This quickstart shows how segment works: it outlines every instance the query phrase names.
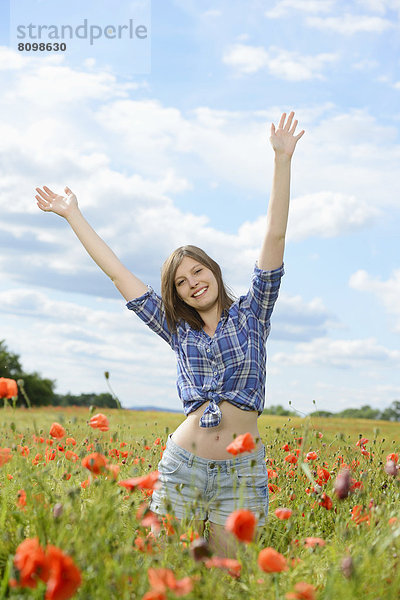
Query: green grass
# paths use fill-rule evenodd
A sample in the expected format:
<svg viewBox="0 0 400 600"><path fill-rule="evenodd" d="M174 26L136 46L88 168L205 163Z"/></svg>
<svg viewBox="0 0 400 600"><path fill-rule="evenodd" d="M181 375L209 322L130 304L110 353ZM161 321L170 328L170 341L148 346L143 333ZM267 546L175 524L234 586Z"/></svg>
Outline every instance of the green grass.
<svg viewBox="0 0 400 600"><path fill-rule="evenodd" d="M184 418L181 414L105 409L95 410L108 415L111 431L103 432L90 428L87 423L91 415L89 409L48 407L29 410L1 409L0 447L12 447L13 459L0 468L0 598L44 598L44 584L40 583L37 589L10 588L7 581L13 576L13 558L17 547L25 538L38 536L42 545L53 544L72 557L82 574L82 584L74 597L78 599L141 599L149 590L148 567L172 569L177 579L195 575L194 590L184 597L191 599L247 598L251 600L284 598L297 582L305 581L315 586L317 599L342 600L352 598L398 600L400 592L400 520L392 527L387 523L390 517L399 517L400 477L390 478L384 471L386 454L399 451L399 424L381 421L308 418L304 419L262 415L257 425L267 450L267 465L277 471L279 477L269 480L281 489L275 494L270 493L270 512L259 542L241 545L237 558L242 565L241 578L232 578L225 570L208 568L194 560L180 538L188 529L176 524L174 533L168 536L164 530L165 546L161 551L154 545L152 554L140 551L134 541L139 536L145 539L150 527L143 527L136 515L139 506L148 499L144 491L137 490L129 494L116 481L156 471L168 433L174 431ZM307 463L313 478L317 466L325 464L332 477L322 489L333 500L333 508L328 510L318 505L319 498L306 493L311 484L299 462L294 468L283 460L287 453L281 448L286 442L296 449L295 437L304 437L299 459L312 449L319 453L318 461ZM81 457L77 463L69 462L59 450L54 460L33 465L32 460L46 445L33 442L33 435L49 437L49 428L54 421L59 422L78 443L72 450ZM126 460L109 457L110 463L121 466L116 480L110 475L93 479L87 488L80 487L88 478L88 471L81 466L81 459L88 454L87 443L94 443L94 450L106 455L123 441L129 454ZM352 476L364 487L340 502L333 493L338 455L347 463L358 460ZM275 576L262 571L256 562L260 550L270 545L289 560L301 559L296 565ZM365 521L357 525L351 518L351 508L361 504L367 509L372 498L373 502L369 526ZM348 552L352 557L355 571L350 578L345 578L339 565ZM274 514L275 508L284 506L294 510L289 521L281 521ZM327 543L324 547L306 548L303 540L310 536L323 538ZM367 450L373 454L370 458L361 455L356 443L360 437L368 438ZM27 496L25 510L16 504L19 489L25 490ZM52 512L57 503L62 504L62 514L56 518ZM29 447L29 456L22 456L19 447ZM175 598L173 591L168 591L165 598ZM292 468L295 476L286 476ZM321 440L316 433L323 432ZM154 443L159 436L161 444Z"/></svg>

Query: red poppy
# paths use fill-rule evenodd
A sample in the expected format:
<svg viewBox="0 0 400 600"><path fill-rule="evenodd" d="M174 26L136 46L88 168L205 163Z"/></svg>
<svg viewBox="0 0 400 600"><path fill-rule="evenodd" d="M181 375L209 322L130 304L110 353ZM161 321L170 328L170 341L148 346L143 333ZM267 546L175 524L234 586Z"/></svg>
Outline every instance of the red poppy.
<svg viewBox="0 0 400 600"><path fill-rule="evenodd" d="M54 423L53 423L50 429L49 435L57 439L61 439L66 435L66 431L63 426L56 422Z"/></svg>
<svg viewBox="0 0 400 600"><path fill-rule="evenodd" d="M233 534L238 539L243 542L248 543L252 542L257 521L254 513L246 509L239 509L231 513L226 520L225 529Z"/></svg>
<svg viewBox="0 0 400 600"><path fill-rule="evenodd" d="M297 457L294 454L290 453L284 459L285 462L288 462L292 464L296 464L298 461Z"/></svg>
<svg viewBox="0 0 400 600"><path fill-rule="evenodd" d="M36 588L38 580L39 579L46 581L48 577L48 570L46 558L44 551L39 543L38 537L25 539L17 548L14 558L14 565L19 573L18 583L14 580L11 584L13 588L17 585L24 587Z"/></svg>
<svg viewBox="0 0 400 600"><path fill-rule="evenodd" d="M234 455L248 451L252 452L256 446L252 435L248 431L247 433L239 435L226 447L227 451Z"/></svg>
<svg viewBox="0 0 400 600"><path fill-rule="evenodd" d="M71 437L67 437L66 442L64 442L68 445L72 445L74 446L76 445L76 441L75 439Z"/></svg>
<svg viewBox="0 0 400 600"><path fill-rule="evenodd" d="M193 582L191 577L187 576L180 580L176 580L175 576L172 570L167 568L148 568L148 576L149 582L153 590L161 592L165 592L170 588L177 596L185 595L191 592L193 588Z"/></svg>
<svg viewBox="0 0 400 600"><path fill-rule="evenodd" d="M70 556L66 555L58 548L49 544L46 549L46 556L48 568L50 573L47 581L47 585L45 597L46 600L67 600L73 596L80 585L82 580L80 571Z"/></svg>
<svg viewBox="0 0 400 600"><path fill-rule="evenodd" d="M362 514L362 506L360 505L355 505L351 511L352 515L351 519L357 524L357 525L365 521L369 524L370 524L370 513L366 511L365 510Z"/></svg>
<svg viewBox="0 0 400 600"><path fill-rule="evenodd" d="M15 380L9 378L5 378L1 377L0 380L0 398L7 398L9 399L18 396L18 389L17 384Z"/></svg>
<svg viewBox="0 0 400 600"><path fill-rule="evenodd" d="M12 453L11 448L0 448L0 467L7 463L8 462L12 459Z"/></svg>
<svg viewBox="0 0 400 600"><path fill-rule="evenodd" d="M109 429L109 424L108 419L104 414L100 413L97 414L93 416L92 416L89 422L89 425L93 428L97 428L101 430L102 431L108 431Z"/></svg>
<svg viewBox="0 0 400 600"><path fill-rule="evenodd" d="M315 460L316 460L318 456L316 452L314 451L310 451L312 452L308 452L306 456L306 461Z"/></svg>
<svg viewBox="0 0 400 600"><path fill-rule="evenodd" d="M18 506L23 509L26 505L26 494L25 490L21 489L18 491L17 498L18 498L17 503Z"/></svg>
<svg viewBox="0 0 400 600"><path fill-rule="evenodd" d="M315 547L316 545L323 546L327 543L326 542L324 539L317 537L306 537L305 540L305 547Z"/></svg>
<svg viewBox="0 0 400 600"><path fill-rule="evenodd" d="M231 576L235 578L240 577L241 571L241 565L239 561L235 559L215 556L209 558L204 561L204 565L208 568L216 567L226 569Z"/></svg>
<svg viewBox="0 0 400 600"><path fill-rule="evenodd" d="M281 507L276 509L275 510L275 514L277 517L278 518L282 520L286 520L290 518L292 514L292 510L287 508Z"/></svg>
<svg viewBox="0 0 400 600"><path fill-rule="evenodd" d="M142 598L142 600L167 600L167 596L166 596L165 592L156 590L150 590L144 594Z"/></svg>
<svg viewBox="0 0 400 600"><path fill-rule="evenodd" d="M363 438L359 439L356 443L356 446L361 446L361 447L365 446L365 444L369 442L369 440L365 438Z"/></svg>
<svg viewBox="0 0 400 600"><path fill-rule="evenodd" d="M288 450L289 452L291 448L289 444L287 443L283 446L282 447L283 450L288 452Z"/></svg>
<svg viewBox="0 0 400 600"><path fill-rule="evenodd" d="M331 477L329 472L328 470L321 467L317 467L317 477L324 483L326 483L330 478Z"/></svg>
<svg viewBox="0 0 400 600"><path fill-rule="evenodd" d="M399 462L398 461L398 453L392 453L386 456L386 462L393 461L395 463Z"/></svg>
<svg viewBox="0 0 400 600"><path fill-rule="evenodd" d="M82 466L86 468L96 475L104 471L107 464L107 459L103 454L94 452L88 455L81 461Z"/></svg>
<svg viewBox="0 0 400 600"><path fill-rule="evenodd" d="M286 600L315 600L315 596L316 590L312 585L305 582L299 582L295 584L294 589L295 591L286 594Z"/></svg>
<svg viewBox="0 0 400 600"><path fill-rule="evenodd" d="M132 491L137 488L142 489L158 489L161 484L158 482L159 476L159 471L157 470L146 475L132 478L118 482L118 485L123 486L128 490Z"/></svg>
<svg viewBox="0 0 400 600"><path fill-rule="evenodd" d="M79 456L77 454L70 450L67 450L65 454L65 458L73 462L77 462L79 460Z"/></svg>
<svg viewBox="0 0 400 600"><path fill-rule="evenodd" d="M321 500L318 504L328 510L332 509L333 505L331 498L324 493L322 493Z"/></svg>
<svg viewBox="0 0 400 600"><path fill-rule="evenodd" d="M261 569L267 572L279 572L288 570L288 566L285 557L280 553L270 546L261 550L258 556L258 564Z"/></svg>

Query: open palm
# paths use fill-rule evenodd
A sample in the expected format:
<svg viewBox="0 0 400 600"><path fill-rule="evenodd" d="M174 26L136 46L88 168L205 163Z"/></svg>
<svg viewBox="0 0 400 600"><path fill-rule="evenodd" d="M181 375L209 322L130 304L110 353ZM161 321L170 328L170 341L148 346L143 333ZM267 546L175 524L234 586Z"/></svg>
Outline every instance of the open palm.
<svg viewBox="0 0 400 600"><path fill-rule="evenodd" d="M294 112L292 111L289 115L286 122L286 113L282 114L277 130L274 124L271 125L271 131L270 142L275 152L279 154L284 154L290 157L293 155L297 142L303 135L305 131L303 129L298 135L294 135L298 122L296 119L293 123Z"/></svg>
<svg viewBox="0 0 400 600"><path fill-rule="evenodd" d="M35 196L37 200L37 204L40 209L47 212L53 212L61 216L66 217L72 210L78 206L77 199L75 195L68 187L64 188L67 194L66 196L57 195L46 186L43 186L43 191L39 188L35 188L39 195Z"/></svg>

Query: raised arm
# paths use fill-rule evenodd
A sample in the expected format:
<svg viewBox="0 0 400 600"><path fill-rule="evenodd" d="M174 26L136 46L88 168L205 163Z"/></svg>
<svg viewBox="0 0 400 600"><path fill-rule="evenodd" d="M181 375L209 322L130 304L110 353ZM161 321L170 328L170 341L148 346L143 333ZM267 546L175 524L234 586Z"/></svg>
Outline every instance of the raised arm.
<svg viewBox="0 0 400 600"><path fill-rule="evenodd" d="M289 208L291 161L297 142L304 135L304 130L294 136L298 121L293 122L294 112L291 112L286 122L286 113L282 114L277 130L272 123L270 141L275 153L274 170L271 194L268 206L267 217L267 227L258 262L258 267L265 270L270 270L278 268L282 265Z"/></svg>
<svg viewBox="0 0 400 600"><path fill-rule="evenodd" d="M40 209L46 212L53 212L65 218L89 254L96 263L111 279L124 298L128 301L141 296L148 290L147 286L124 266L110 248L98 235L89 224L83 216L78 206L77 198L68 187L65 188L66 196L57 195L44 185L43 190L35 188L39 195L35 196L37 200L37 204Z"/></svg>

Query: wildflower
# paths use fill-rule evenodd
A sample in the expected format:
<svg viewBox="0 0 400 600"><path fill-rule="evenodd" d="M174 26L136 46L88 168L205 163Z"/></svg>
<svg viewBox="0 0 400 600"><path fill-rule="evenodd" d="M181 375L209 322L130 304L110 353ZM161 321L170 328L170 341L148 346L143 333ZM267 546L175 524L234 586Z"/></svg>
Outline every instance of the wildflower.
<svg viewBox="0 0 400 600"><path fill-rule="evenodd" d="M306 456L306 461L315 460L316 460L318 456L316 452L314 451L310 451L312 452L308 452Z"/></svg>
<svg viewBox="0 0 400 600"><path fill-rule="evenodd" d="M0 448L0 467L7 463L8 462L12 459L12 453L11 448Z"/></svg>
<svg viewBox="0 0 400 600"><path fill-rule="evenodd" d="M326 541L323 539L319 537L306 537L305 540L305 544L304 542L305 547L315 547L316 545L323 546L326 544Z"/></svg>
<svg viewBox="0 0 400 600"><path fill-rule="evenodd" d="M56 422L52 424L52 425L49 432L49 435L57 439L62 439L66 434L66 432L63 426Z"/></svg>
<svg viewBox="0 0 400 600"><path fill-rule="evenodd" d="M226 447L227 451L234 455L248 451L251 452L255 447L255 443L252 435L248 431L247 433L239 435Z"/></svg>
<svg viewBox="0 0 400 600"><path fill-rule="evenodd" d="M287 565L285 557L273 548L272 547L268 547L261 550L258 556L257 560L259 567L263 570L267 572L279 572L288 570L288 565Z"/></svg>
<svg viewBox="0 0 400 600"><path fill-rule="evenodd" d="M137 488L142 489L158 489L160 481L158 483L159 475L159 471L157 470L146 475L132 478L118 482L118 485L125 487L127 490L132 491Z"/></svg>
<svg viewBox="0 0 400 600"><path fill-rule="evenodd" d="M65 458L73 462L77 462L79 460L79 456L77 454L70 450L67 450L65 454Z"/></svg>
<svg viewBox="0 0 400 600"><path fill-rule="evenodd" d="M180 541L182 542L183 546L187 547L189 544L189 542L191 542L195 539L196 539L200 537L198 533L198 532L191 530L189 533L185 533L180 536Z"/></svg>
<svg viewBox="0 0 400 600"><path fill-rule="evenodd" d="M230 558L226 558L215 556L212 557L204 561L204 565L208 568L216 567L226 569L228 572L228 574L235 578L240 577L241 571L241 565L238 560Z"/></svg>
<svg viewBox="0 0 400 600"><path fill-rule="evenodd" d="M26 505L26 494L25 490L21 489L18 491L17 498L18 498L17 503L18 506L23 509Z"/></svg>
<svg viewBox="0 0 400 600"><path fill-rule="evenodd" d="M317 473L318 481L319 485L322 485L327 482L330 478L330 474L328 470L324 468L320 467L317 468Z"/></svg>
<svg viewBox="0 0 400 600"><path fill-rule="evenodd" d="M286 600L314 600L316 591L314 587L310 584L305 582L299 582L295 584L294 589L295 591L286 594Z"/></svg>
<svg viewBox="0 0 400 600"><path fill-rule="evenodd" d="M67 437L66 440L66 445L71 445L75 446L76 445L76 441L75 439L71 437Z"/></svg>
<svg viewBox="0 0 400 600"><path fill-rule="evenodd" d="M389 461L394 461L392 462L397 463L398 461L398 453L392 453L388 455L387 455L386 459L387 463Z"/></svg>
<svg viewBox="0 0 400 600"><path fill-rule="evenodd" d="M93 416L92 416L89 422L89 425L93 428L97 428L101 430L102 431L108 431L109 429L109 424L108 419L104 414L100 413L97 414Z"/></svg>
<svg viewBox="0 0 400 600"><path fill-rule="evenodd" d="M369 525L370 521L370 513L366 511L362 514L362 506L360 505L355 505L351 511L352 516L351 519L352 520L358 525L362 522L366 521Z"/></svg>
<svg viewBox="0 0 400 600"><path fill-rule="evenodd" d="M339 499L344 499L349 495L350 491L350 487L351 477L349 469L345 468L340 471L336 479L334 486L334 490L336 494Z"/></svg>
<svg viewBox="0 0 400 600"><path fill-rule="evenodd" d="M39 543L38 537L25 539L17 548L14 558L14 565L18 571L18 581L14 580L9 581L12 587L20 586L23 587L37 588L38 579L46 580L48 576L48 571L45 554Z"/></svg>
<svg viewBox="0 0 400 600"><path fill-rule="evenodd" d="M250 543L253 539L257 520L254 513L246 509L240 509L232 512L228 517L225 524L225 529L233 534L239 540L246 543Z"/></svg>
<svg viewBox="0 0 400 600"><path fill-rule="evenodd" d="M101 473L104 469L106 467L107 461L106 457L103 454L94 452L83 458L81 462L82 466L86 468L96 475Z"/></svg>
<svg viewBox="0 0 400 600"><path fill-rule="evenodd" d="M279 519L284 520L288 519L290 518L292 514L292 510L291 509L280 507L282 508L279 508L275 509L275 514Z"/></svg>
<svg viewBox="0 0 400 600"><path fill-rule="evenodd" d="M49 576L46 589L45 600L67 600L73 596L81 583L81 574L71 557L65 554L58 548L49 544L46 549L46 562L49 569Z"/></svg>
<svg viewBox="0 0 400 600"><path fill-rule="evenodd" d="M356 442L356 446L360 447L364 447L365 445L365 444L369 442L369 440L365 438L361 438Z"/></svg>
<svg viewBox="0 0 400 600"><path fill-rule="evenodd" d="M170 588L177 596L185 595L191 592L193 588L192 578L188 576L180 580L176 580L175 576L172 570L167 568L148 568L148 578L151 586L154 591L165 592Z"/></svg>
<svg viewBox="0 0 400 600"><path fill-rule="evenodd" d="M333 503L330 497L328 496L324 493L322 493L321 500L318 504L328 510L332 509Z"/></svg>
<svg viewBox="0 0 400 600"><path fill-rule="evenodd" d="M285 451L289 452L291 448L289 444L287 442L283 447L282 445L282 449Z"/></svg>
<svg viewBox="0 0 400 600"><path fill-rule="evenodd" d="M18 389L17 384L15 380L9 378L5 378L1 377L0 380L0 398L7 398L9 399L18 396Z"/></svg>
<svg viewBox="0 0 400 600"><path fill-rule="evenodd" d="M292 464L296 464L298 460L296 456L294 454L290 453L284 459L285 462L288 462Z"/></svg>

